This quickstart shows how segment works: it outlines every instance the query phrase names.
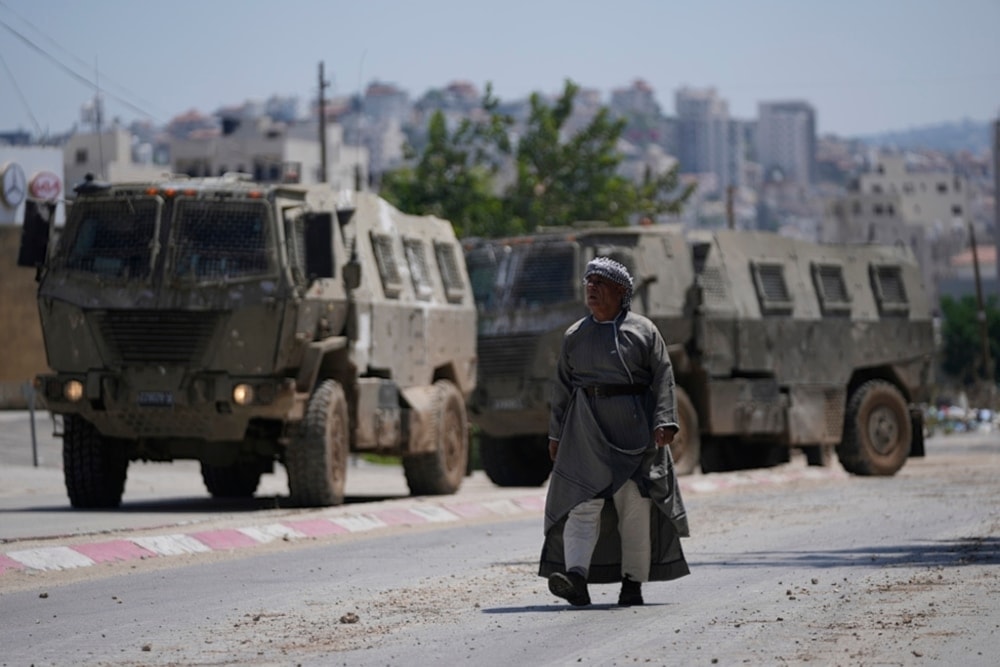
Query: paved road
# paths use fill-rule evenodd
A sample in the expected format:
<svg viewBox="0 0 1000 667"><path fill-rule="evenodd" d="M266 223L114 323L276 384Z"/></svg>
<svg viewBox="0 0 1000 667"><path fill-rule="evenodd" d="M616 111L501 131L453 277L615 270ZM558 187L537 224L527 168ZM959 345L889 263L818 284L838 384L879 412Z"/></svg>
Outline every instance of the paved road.
<svg viewBox="0 0 1000 667"><path fill-rule="evenodd" d="M911 460L895 478L862 478L836 474L817 479L791 474L796 468L723 476L731 483L711 485L717 475L691 477L685 486L694 535L684 542L692 576L646 587L646 607L617 608L614 586L594 586L592 607L576 610L553 598L535 573L541 537L539 509L506 516L461 516L455 521L399 522L361 533L340 532L306 539L274 540L258 546L49 571L14 571L0 576L0 663L60 665L441 665L637 665L995 665L1000 632L996 601L1000 596L1000 513L997 503L1000 446L995 435L931 439L926 460ZM314 511L310 525L349 513L379 512L384 502ZM387 501L398 517L427 503L425 498Z"/></svg>

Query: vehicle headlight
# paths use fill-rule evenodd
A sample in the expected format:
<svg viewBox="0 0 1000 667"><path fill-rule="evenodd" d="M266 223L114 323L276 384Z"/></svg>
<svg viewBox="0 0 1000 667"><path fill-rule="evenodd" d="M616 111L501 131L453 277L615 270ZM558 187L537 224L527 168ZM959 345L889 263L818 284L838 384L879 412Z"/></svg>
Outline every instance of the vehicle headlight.
<svg viewBox="0 0 1000 667"><path fill-rule="evenodd" d="M252 385L244 383L240 383L233 387L232 396L234 402L238 405L244 406L252 403L254 399L254 391Z"/></svg>
<svg viewBox="0 0 1000 667"><path fill-rule="evenodd" d="M63 394L65 398L71 402L77 402L83 397L84 391L83 383L78 380L73 379L66 382L63 387Z"/></svg>

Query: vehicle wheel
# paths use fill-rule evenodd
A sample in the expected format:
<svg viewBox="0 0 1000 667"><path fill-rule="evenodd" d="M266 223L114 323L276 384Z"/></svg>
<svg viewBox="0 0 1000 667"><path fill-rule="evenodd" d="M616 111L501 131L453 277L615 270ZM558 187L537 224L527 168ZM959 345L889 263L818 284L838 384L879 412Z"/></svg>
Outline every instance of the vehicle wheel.
<svg viewBox="0 0 1000 667"><path fill-rule="evenodd" d="M553 465L548 450L548 435L498 438L479 433L479 451L483 469L494 484L503 487L536 487L541 485L548 479Z"/></svg>
<svg viewBox="0 0 1000 667"><path fill-rule="evenodd" d="M689 397L681 387L676 385L675 389L677 405L678 421L680 429L670 446L671 454L674 461L675 472L679 475L686 475L691 474L700 468L701 460L701 440L697 413Z"/></svg>
<svg viewBox="0 0 1000 667"><path fill-rule="evenodd" d="M449 380L439 380L434 384L435 398L432 418L436 447L434 452L405 456L403 460L404 472L412 495L442 495L455 493L459 488L467 468L469 441L465 403L457 387Z"/></svg>
<svg viewBox="0 0 1000 667"><path fill-rule="evenodd" d="M216 498L249 498L253 496L258 486L262 473L260 466L251 462L243 462L227 466L214 466L201 462L201 472L204 483L211 495Z"/></svg>
<svg viewBox="0 0 1000 667"><path fill-rule="evenodd" d="M344 499L347 465L349 450L349 421L347 404L342 387L335 380L326 380L316 388L307 405L306 412L297 434L286 450L284 462L288 475L291 499L294 504L305 507L316 507L342 504Z"/></svg>
<svg viewBox="0 0 1000 667"><path fill-rule="evenodd" d="M843 440L837 448L838 457L843 467L849 472L860 475L893 475L903 466L910 452L912 433L910 417L905 399L896 387L885 381L873 380L860 386L851 396L847 404Z"/></svg>
<svg viewBox="0 0 1000 667"><path fill-rule="evenodd" d="M127 475L128 458L123 441L103 437L92 424L76 415L66 415L64 419L63 450L63 462L65 483L71 504L74 508L89 509L115 508L120 505Z"/></svg>

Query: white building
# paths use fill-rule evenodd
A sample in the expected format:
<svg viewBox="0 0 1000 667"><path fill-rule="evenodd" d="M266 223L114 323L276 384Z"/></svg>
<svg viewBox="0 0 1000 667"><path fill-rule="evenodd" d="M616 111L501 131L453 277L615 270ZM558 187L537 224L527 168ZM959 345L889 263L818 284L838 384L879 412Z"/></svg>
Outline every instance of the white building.
<svg viewBox="0 0 1000 667"><path fill-rule="evenodd" d="M318 123L312 122L291 125L273 122L267 116L231 123L227 127L228 133L205 137L170 140L170 152L173 171L196 177L221 175L228 172L248 173L258 182L290 182L307 184L318 183L321 179L321 155ZM369 171L367 150L361 147L348 146L343 143L343 131L341 125L328 123L325 131L327 147L327 181L335 189L365 189Z"/></svg>
<svg viewBox="0 0 1000 667"><path fill-rule="evenodd" d="M761 102L758 106L758 118L756 134L757 159L761 166L765 181L791 183L808 186L815 182L816 168L816 114L812 106L803 101L785 101L781 102Z"/></svg>
<svg viewBox="0 0 1000 667"><path fill-rule="evenodd" d="M953 227L965 228L970 202L969 188L965 178L946 171L914 171L907 169L904 155L877 155L872 167L858 177L858 192L870 194L899 194L901 216L907 221L924 225L933 232L943 232Z"/></svg>
<svg viewBox="0 0 1000 667"><path fill-rule="evenodd" d="M830 201L821 232L821 241L846 243L901 243L910 247L920 263L929 291L936 300L943 282L956 279L951 257L969 246L968 221L969 197L966 179L949 172L940 171L926 172L907 170L904 157L896 155L878 155L869 170L859 176L856 186L847 195Z"/></svg>
<svg viewBox="0 0 1000 667"><path fill-rule="evenodd" d="M112 182L149 180L160 177L170 170L163 165L155 165L150 162L142 163L136 161L133 156L134 136L126 129L117 125L99 133L76 133L69 137L62 149L64 160L64 176L69 190L83 181L87 174L93 174L96 179Z"/></svg>

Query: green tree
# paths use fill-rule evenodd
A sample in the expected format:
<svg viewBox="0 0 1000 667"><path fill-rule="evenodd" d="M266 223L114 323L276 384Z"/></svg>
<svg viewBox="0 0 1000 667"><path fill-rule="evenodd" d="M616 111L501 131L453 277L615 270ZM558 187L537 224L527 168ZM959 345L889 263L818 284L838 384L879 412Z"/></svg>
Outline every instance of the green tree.
<svg viewBox="0 0 1000 667"><path fill-rule="evenodd" d="M982 344L977 302L974 296L965 296L957 300L947 296L941 299L942 323L942 370L966 386L974 384L985 376L982 364ZM987 325L987 331L994 378L1000 378L1000 312L996 297L990 296L984 305Z"/></svg>
<svg viewBox="0 0 1000 667"><path fill-rule="evenodd" d="M494 191L494 179L511 147L506 132L511 120L496 112L497 102L489 85L481 105L487 113L484 122L465 118L454 132L449 133L445 116L441 111L435 111L429 122L426 148L418 157L411 153L407 157L417 157L414 165L384 174L379 194L405 212L422 215L430 214L449 220L459 236L494 235L503 227L503 202Z"/></svg>
<svg viewBox="0 0 1000 667"><path fill-rule="evenodd" d="M622 160L617 147L627 123L624 119L614 119L604 106L584 128L569 137L565 127L572 114L573 106L579 87L571 81L566 81L563 92L553 105L547 105L537 93L530 98L531 111L525 132L518 143L516 154L517 180L506 192L506 201L512 222L524 230L531 231L543 225L563 225L582 220L600 220L615 226L624 226L638 216L653 218L663 212L678 212L693 188L687 188L677 197L678 175L676 169L655 177L647 172L643 183L636 185L617 172Z"/></svg>
<svg viewBox="0 0 1000 667"><path fill-rule="evenodd" d="M420 214L434 214L452 221L459 236L475 235L493 237L533 231L542 225L566 225L577 221L597 220L620 227L640 217L654 218L661 213L678 213L694 187L679 188L678 168L656 176L647 173L643 183L636 185L617 173L622 159L617 147L626 122L613 119L606 108L602 108L584 128L570 135L566 128L579 87L568 80L563 92L551 107L536 93L530 99L531 111L525 130L512 151L509 135L513 120L498 112L499 104L488 85L480 118L464 120L453 133L449 133L442 113L435 113L430 120L427 144L413 166L387 173L380 194L403 210ZM513 157L515 181L498 195L498 177L503 165Z"/></svg>

